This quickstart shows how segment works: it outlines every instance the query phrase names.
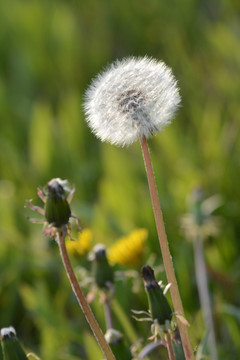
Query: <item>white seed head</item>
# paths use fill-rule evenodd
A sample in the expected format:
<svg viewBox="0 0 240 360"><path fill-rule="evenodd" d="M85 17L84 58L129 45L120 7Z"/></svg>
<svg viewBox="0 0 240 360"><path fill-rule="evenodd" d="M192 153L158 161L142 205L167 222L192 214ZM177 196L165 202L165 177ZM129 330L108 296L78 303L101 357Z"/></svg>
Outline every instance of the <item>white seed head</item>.
<svg viewBox="0 0 240 360"><path fill-rule="evenodd" d="M154 132L160 131L165 125L169 124L180 102L180 97L176 81L170 68L163 63L146 57L138 58L126 58L121 61L117 61L95 78L87 91L84 105L87 121L94 134L103 141L107 141L113 144L122 146L129 145L139 138L148 137L152 136Z"/></svg>

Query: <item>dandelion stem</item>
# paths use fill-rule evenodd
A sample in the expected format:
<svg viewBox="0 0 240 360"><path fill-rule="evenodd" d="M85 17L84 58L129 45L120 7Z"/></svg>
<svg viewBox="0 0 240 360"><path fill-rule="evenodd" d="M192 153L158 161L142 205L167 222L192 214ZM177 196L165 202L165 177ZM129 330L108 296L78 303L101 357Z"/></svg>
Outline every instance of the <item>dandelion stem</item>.
<svg viewBox="0 0 240 360"><path fill-rule="evenodd" d="M106 299L104 301L105 318L106 324L106 328L108 329L112 329L114 328L113 324L112 311L110 304L110 300L106 297Z"/></svg>
<svg viewBox="0 0 240 360"><path fill-rule="evenodd" d="M208 342L210 355L212 360L218 360L217 348L216 343L216 338L215 334L213 317L210 297L208 283L206 265L205 261L204 252L203 238L200 236L196 236L194 243L194 248L195 268L197 284L200 302L204 317L205 323L209 331Z"/></svg>
<svg viewBox="0 0 240 360"><path fill-rule="evenodd" d="M147 175L149 188L153 209L158 236L164 265L167 277L168 282L171 283L170 291L175 312L179 315L184 316L184 312L176 278L170 252L167 238L160 205L156 183L154 175L153 168L149 151L147 141L144 136L140 141ZM186 325L182 323L179 319L177 319L178 325L186 360L193 360L193 352L188 332Z"/></svg>
<svg viewBox="0 0 240 360"><path fill-rule="evenodd" d="M66 250L65 241L62 231L58 231L58 242L60 253L65 269L73 290L85 316L93 332L95 337L105 356L107 360L115 360L115 357L112 352L93 313L88 303L87 302L78 282L73 270Z"/></svg>
<svg viewBox="0 0 240 360"><path fill-rule="evenodd" d="M175 356L172 343L169 333L168 335L167 333L165 337L167 350L168 352L169 360L175 360Z"/></svg>

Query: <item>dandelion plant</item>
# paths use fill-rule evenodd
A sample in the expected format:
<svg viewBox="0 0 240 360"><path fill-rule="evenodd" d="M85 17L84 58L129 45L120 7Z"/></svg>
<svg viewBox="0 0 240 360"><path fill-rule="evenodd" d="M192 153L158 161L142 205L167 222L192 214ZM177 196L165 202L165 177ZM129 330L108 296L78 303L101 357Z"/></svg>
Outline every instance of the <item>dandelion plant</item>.
<svg viewBox="0 0 240 360"><path fill-rule="evenodd" d="M171 285L171 295L175 312L184 317L184 312L172 261L165 229L152 165L147 143L147 139L170 123L180 103L180 96L176 81L170 68L163 63L147 57L139 58L131 57L114 63L102 73L96 77L86 92L85 109L87 123L95 135L103 141L106 141L119 146L129 145L139 139L143 154L153 208L158 235L165 269L168 281ZM186 358L187 360L193 359L193 353L186 326L178 319L178 325Z"/></svg>
<svg viewBox="0 0 240 360"><path fill-rule="evenodd" d="M65 238L68 234L71 239L71 226L69 220L71 217L76 218L79 226L79 220L76 216L72 214L70 207L70 202L73 196L75 189L70 189L67 181L59 178L55 178L48 182L46 194L39 189L38 194L39 196L45 204L44 209L37 206L32 205L31 201L28 201L28 205L32 210L36 211L44 216L44 233L56 239L58 244L63 264L75 295L89 324L98 343L106 357L107 360L114 360L115 358L109 345L106 340L100 327L84 295L75 275L66 249ZM32 222L41 222L41 221L34 219L28 219Z"/></svg>

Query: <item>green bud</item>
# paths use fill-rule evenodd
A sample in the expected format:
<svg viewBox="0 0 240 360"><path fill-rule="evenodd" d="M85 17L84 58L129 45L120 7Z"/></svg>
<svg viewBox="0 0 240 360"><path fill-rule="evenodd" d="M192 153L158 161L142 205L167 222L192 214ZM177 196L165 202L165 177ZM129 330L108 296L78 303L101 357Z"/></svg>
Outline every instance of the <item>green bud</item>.
<svg viewBox="0 0 240 360"><path fill-rule="evenodd" d="M115 355L116 359L132 360L132 355L128 345L125 342L123 338L123 335L118 331L114 329L108 329L105 335L106 340L107 342L110 346L114 355Z"/></svg>
<svg viewBox="0 0 240 360"><path fill-rule="evenodd" d="M3 354L3 359L6 360L27 360L27 357L24 351L21 346L19 341L16 335L15 329L13 327L9 327L7 328L2 328L1 331L1 339Z"/></svg>
<svg viewBox="0 0 240 360"><path fill-rule="evenodd" d="M155 278L153 269L147 265L142 267L142 276L144 281L146 293L147 293L148 301L151 314L153 320L157 319L159 324L164 326L166 321L171 321L172 317L172 311L168 302L161 288L157 282Z"/></svg>
<svg viewBox="0 0 240 360"><path fill-rule="evenodd" d="M60 178L55 178L48 182L47 187L48 191L47 196L45 208L45 217L48 223L58 228L62 226L67 224L71 215L70 207L67 199L66 192L67 188L66 187L67 181L59 179Z"/></svg>
<svg viewBox="0 0 240 360"><path fill-rule="evenodd" d="M108 288L110 283L111 285L114 281L113 276L113 270L111 266L110 266L106 255L106 251L105 246L101 244L98 244L94 247L92 255L93 265L93 273L96 283L97 284L99 288Z"/></svg>

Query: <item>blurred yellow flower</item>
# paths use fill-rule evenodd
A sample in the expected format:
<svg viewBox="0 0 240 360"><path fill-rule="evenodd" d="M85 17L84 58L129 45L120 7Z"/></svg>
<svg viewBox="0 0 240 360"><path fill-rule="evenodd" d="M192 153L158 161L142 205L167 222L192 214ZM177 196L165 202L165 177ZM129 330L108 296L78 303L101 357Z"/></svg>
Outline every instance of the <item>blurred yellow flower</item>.
<svg viewBox="0 0 240 360"><path fill-rule="evenodd" d="M144 245L146 241L149 232L145 229L137 229L128 236L120 238L115 244L110 247L108 254L108 259L111 264L116 264L116 263L127 266L135 266L139 264L143 255L144 251Z"/></svg>
<svg viewBox="0 0 240 360"><path fill-rule="evenodd" d="M76 256L82 256L86 254L90 249L91 244L93 235L92 236L92 231L89 229L84 229L79 235L76 241L68 240L66 242L66 247L69 254Z"/></svg>

